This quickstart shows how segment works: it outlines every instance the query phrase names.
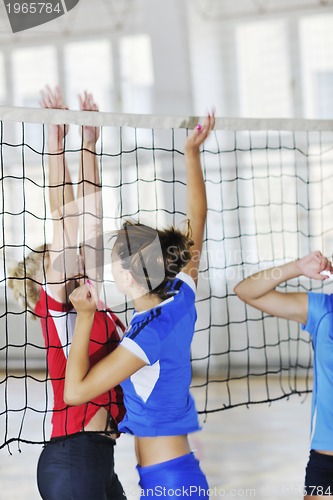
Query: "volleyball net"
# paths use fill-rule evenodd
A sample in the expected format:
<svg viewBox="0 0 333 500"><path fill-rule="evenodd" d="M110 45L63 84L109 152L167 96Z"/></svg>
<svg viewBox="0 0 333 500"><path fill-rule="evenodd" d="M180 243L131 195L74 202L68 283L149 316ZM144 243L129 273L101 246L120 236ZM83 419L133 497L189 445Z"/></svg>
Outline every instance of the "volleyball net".
<svg viewBox="0 0 333 500"><path fill-rule="evenodd" d="M232 291L240 280L258 270L295 259L317 249L331 258L333 245L332 207L333 203L333 121L228 119L217 118L215 130L203 145L201 157L208 199L208 213L197 297L198 318L192 349L193 382L192 391L203 419L209 413L241 406L269 402L296 394L302 395L311 391L312 350L309 336L297 324L270 317L242 303ZM186 219L186 190L184 156L184 145L188 133L200 120L196 117L165 117L2 107L0 111L0 177L1 243L0 280L1 287L0 336L0 448L14 441L40 443L48 441L53 397L39 321L31 321L32 314L16 303L9 287L10 268L37 247L49 242L52 237L52 216L49 209L47 175L50 156L47 140L48 123L69 124L69 132L63 145L74 188L78 186L78 169L82 147L81 130L83 125L99 126L101 131L96 152L102 187L103 209L103 231L108 235L126 219L133 219L159 228L172 225L182 226ZM114 285L109 254L106 250L104 261L104 300L127 325L133 308L117 291ZM301 278L280 285L286 291L331 289L330 279L324 283Z"/></svg>

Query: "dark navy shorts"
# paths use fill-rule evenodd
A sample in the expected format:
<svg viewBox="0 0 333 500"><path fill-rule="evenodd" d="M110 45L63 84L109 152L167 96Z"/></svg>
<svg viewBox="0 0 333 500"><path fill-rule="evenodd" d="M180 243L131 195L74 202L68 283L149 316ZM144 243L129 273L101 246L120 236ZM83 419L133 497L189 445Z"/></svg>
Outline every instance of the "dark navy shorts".
<svg viewBox="0 0 333 500"><path fill-rule="evenodd" d="M37 479L38 487L41 497L46 500L122 500L126 498L121 484L114 470L114 440L106 436L91 432L83 432L70 436L51 440L44 448L39 459L37 471Z"/></svg>
<svg viewBox="0 0 333 500"><path fill-rule="evenodd" d="M333 456L327 455L311 450L310 453L310 457L306 468L305 487L305 493L309 496L328 496L333 495Z"/></svg>
<svg viewBox="0 0 333 500"><path fill-rule="evenodd" d="M152 497L169 498L179 498L204 499L208 498L208 484L205 476L200 467L199 462L192 453L164 462L155 465L144 467L136 466L140 476L141 498L147 500Z"/></svg>

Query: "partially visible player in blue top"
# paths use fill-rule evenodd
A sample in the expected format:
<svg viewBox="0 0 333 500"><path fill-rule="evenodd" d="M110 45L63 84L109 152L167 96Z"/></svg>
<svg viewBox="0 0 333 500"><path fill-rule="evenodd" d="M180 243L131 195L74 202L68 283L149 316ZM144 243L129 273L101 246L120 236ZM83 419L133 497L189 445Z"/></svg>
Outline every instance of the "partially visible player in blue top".
<svg viewBox="0 0 333 500"><path fill-rule="evenodd" d="M206 498L208 494L208 484L196 458L191 452L187 434L200 429L196 408L189 391L191 380L190 349L196 318L195 295L207 208L206 195L200 160L200 147L214 126L215 119L213 114L207 116L203 126L199 124L188 137L185 146L185 162L186 166L188 235L175 228L159 230L140 224L126 223L117 235L112 254L112 270L117 287L133 301L135 309L133 317L122 342L113 352L90 369L88 357L88 349L90 333L96 308L96 295L94 287L86 284L76 290L69 296L77 312L75 332L67 364L65 388L65 401L71 405L80 405L120 383L123 388L127 413L118 430L135 435L135 446L142 497L148 496Z"/></svg>
<svg viewBox="0 0 333 500"><path fill-rule="evenodd" d="M239 283L234 289L239 298L256 308L271 315L299 322L303 328L310 333L314 351L313 385L311 431L311 450L306 470L304 500L333 496L333 295L319 293L285 292L278 292L275 288L285 281L304 275L309 278L321 280L326 280L333 271L332 264L318 250L309 255L284 265L258 272Z"/></svg>

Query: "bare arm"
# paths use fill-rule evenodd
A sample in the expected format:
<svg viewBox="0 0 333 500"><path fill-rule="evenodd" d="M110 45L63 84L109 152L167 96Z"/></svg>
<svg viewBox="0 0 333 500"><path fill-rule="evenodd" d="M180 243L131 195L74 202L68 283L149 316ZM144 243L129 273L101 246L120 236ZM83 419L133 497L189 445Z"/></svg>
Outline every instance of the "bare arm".
<svg viewBox="0 0 333 500"><path fill-rule="evenodd" d="M203 126L197 126L188 137L185 147L186 181L187 183L187 216L189 220L194 244L191 249L192 255L192 259L182 270L190 275L196 284L198 279L198 272L207 212L207 201L205 185L201 166L200 153L200 146L208 136L215 124L215 119L214 114L207 116Z"/></svg>
<svg viewBox="0 0 333 500"><path fill-rule="evenodd" d="M239 298L250 305L262 311L274 316L296 321L306 325L308 313L308 298L306 293L285 293L276 291L276 287L282 283L289 280L303 275L313 279L324 280L328 278L320 273L323 271L333 272L332 265L318 250L298 260L283 265L258 272L242 281L236 286L234 291Z"/></svg>
<svg viewBox="0 0 333 500"><path fill-rule="evenodd" d="M89 347L90 334L94 319L96 308L97 295L94 287L87 285L83 285L78 288L70 295L70 299L78 313L76 321L75 329L70 351L67 362L64 395L64 399L67 404L74 405L78 405L91 400L99 395L116 386L141 368L147 364L144 361L130 352L130 351L121 345L91 368L90 368L88 351Z"/></svg>
<svg viewBox="0 0 333 500"><path fill-rule="evenodd" d="M65 137L67 133L68 127L64 125L56 125L50 124L48 128L49 166L49 199L51 214L53 222L53 236L51 244L49 246L49 254L50 258L46 276L48 284L54 297L62 302L66 302L66 297L65 280L76 273L76 253L78 222L77 217L72 217L71 214L76 212L72 182L65 157L64 146ZM53 91L48 85L41 92L41 106L45 108L58 109L66 109L63 102L60 90L57 86ZM66 255L65 254L65 249L69 249Z"/></svg>
<svg viewBox="0 0 333 500"><path fill-rule="evenodd" d="M50 155L49 160L49 198L51 213L56 212L65 203L69 203L74 200L74 194L70 176L65 158L64 149L64 142L68 127L64 125L56 125L50 124L48 128L48 146ZM56 109L65 109L59 87L55 87L54 92L48 85L40 92L41 96L40 104L43 108Z"/></svg>
<svg viewBox="0 0 333 500"><path fill-rule="evenodd" d="M99 137L99 131L98 127L82 126L82 148L80 162L78 186L77 201L81 215L80 220L80 252L84 269L84 275L89 277L91 280L101 282L103 279L103 239L102 208L102 190L96 153L96 143ZM98 107L93 98L92 94L85 92L83 96L79 96L80 108L83 111L98 111Z"/></svg>

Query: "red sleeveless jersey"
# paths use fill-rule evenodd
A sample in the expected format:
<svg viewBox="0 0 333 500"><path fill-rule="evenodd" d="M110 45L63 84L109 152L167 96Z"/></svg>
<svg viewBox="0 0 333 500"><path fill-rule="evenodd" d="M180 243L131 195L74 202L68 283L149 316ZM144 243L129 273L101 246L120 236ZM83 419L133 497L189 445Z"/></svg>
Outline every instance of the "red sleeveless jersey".
<svg viewBox="0 0 333 500"><path fill-rule="evenodd" d="M82 431L102 406L103 406L117 424L123 419L125 412L122 389L118 386L101 395L90 402L77 406L69 406L65 404L63 397L64 392L65 372L67 360L75 325L77 315L72 306L58 302L47 293L44 288L41 288L40 298L35 308L35 313L40 317L47 355L48 377L52 384L54 399L52 415L52 429L51 438L63 436ZM96 311L92 328L89 349L90 364L92 366L114 349L118 344L124 330L123 324L108 308L102 311Z"/></svg>

